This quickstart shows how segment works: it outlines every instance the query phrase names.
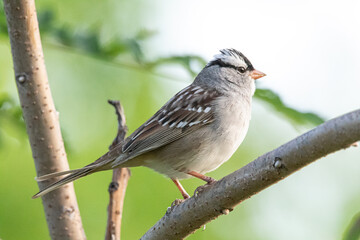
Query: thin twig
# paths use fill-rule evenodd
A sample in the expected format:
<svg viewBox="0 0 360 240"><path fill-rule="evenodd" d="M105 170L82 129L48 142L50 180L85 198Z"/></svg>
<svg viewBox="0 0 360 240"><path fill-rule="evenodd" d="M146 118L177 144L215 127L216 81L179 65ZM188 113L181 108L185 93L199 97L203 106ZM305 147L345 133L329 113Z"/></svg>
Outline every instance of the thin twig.
<svg viewBox="0 0 360 240"><path fill-rule="evenodd" d="M213 220L219 216L228 214L235 206L273 184L281 180L305 166L333 152L349 147L355 142L360 140L360 110L352 112L328 121L321 125L272 151L261 156L249 164L225 177L210 186L204 186L199 189L196 195L179 204L174 204L158 222L154 226L149 229L141 239L182 239L184 238L208 222Z"/></svg>
<svg viewBox="0 0 360 240"><path fill-rule="evenodd" d="M117 168L113 170L112 182L110 184L108 189L110 196L108 208L108 216L105 240L120 240L122 214L125 195L127 184L131 174L129 168ZM113 105L115 109L118 121L118 131L117 135L112 143L109 148L110 150L122 141L124 140L127 130L125 115L122 107L119 101L115 101L109 100L109 104Z"/></svg>
<svg viewBox="0 0 360 240"><path fill-rule="evenodd" d="M57 114L51 94L45 66L34 0L4 0L4 7L6 15L9 35L11 45L16 82L24 118L36 168L37 176L41 176L51 172L64 171L69 169ZM46 218L50 235L52 239L86 239L82 224L74 190L72 183L65 187L52 192L42 198ZM50 181L38 182L40 190L51 182Z"/></svg>

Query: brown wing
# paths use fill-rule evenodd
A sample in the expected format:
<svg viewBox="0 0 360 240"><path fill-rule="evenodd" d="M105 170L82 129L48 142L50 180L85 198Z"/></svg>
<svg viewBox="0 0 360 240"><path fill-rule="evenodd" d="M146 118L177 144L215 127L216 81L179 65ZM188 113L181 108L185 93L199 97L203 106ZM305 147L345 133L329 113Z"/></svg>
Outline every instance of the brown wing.
<svg viewBox="0 0 360 240"><path fill-rule="evenodd" d="M178 93L171 99L152 117L127 138L122 146L122 152L130 155L130 159L138 155L155 149L170 143L205 125L210 123L214 120L213 105L213 101L221 95L215 90L205 90L198 86L194 86L190 85ZM115 166L120 163L115 162Z"/></svg>

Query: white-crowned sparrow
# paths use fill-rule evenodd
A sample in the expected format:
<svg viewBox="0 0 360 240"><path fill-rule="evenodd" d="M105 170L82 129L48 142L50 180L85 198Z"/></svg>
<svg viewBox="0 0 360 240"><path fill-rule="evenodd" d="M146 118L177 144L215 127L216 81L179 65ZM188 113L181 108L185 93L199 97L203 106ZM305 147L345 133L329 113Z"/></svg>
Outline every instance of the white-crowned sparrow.
<svg viewBox="0 0 360 240"><path fill-rule="evenodd" d="M193 176L210 183L214 181L212 178L202 175L217 168L231 157L243 140L247 132L251 115L251 103L255 88L254 80L266 76L262 72L255 70L249 60L241 53L234 49L224 49L210 61L198 75L192 84L180 91L147 121L121 143L94 162L80 169L54 173L38 177L39 181L67 174L69 175L50 185L32 197L37 198L66 184L89 174L118 167L125 167L146 166L171 178L177 186L186 200L189 196L177 180Z"/></svg>

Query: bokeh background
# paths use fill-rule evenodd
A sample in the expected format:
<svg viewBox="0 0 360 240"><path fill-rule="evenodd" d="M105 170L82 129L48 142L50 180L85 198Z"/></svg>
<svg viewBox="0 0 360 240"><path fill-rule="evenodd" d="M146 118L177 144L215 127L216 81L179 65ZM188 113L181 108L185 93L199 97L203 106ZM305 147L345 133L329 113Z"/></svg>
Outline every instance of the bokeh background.
<svg viewBox="0 0 360 240"><path fill-rule="evenodd" d="M208 60L222 48L235 48L243 52L252 62L255 67L268 75L257 82L259 90L254 101L252 122L246 139L234 156L225 164L209 175L218 179L232 172L266 152L275 148L322 122L360 107L360 19L358 15L360 5L358 1L295 1L276 0L237 1L225 0L221 1L111 0L98 1L92 0L37 0L37 5L46 63L51 88L56 107L60 114L60 121L71 168L79 168L94 160L105 152L115 135L117 127L113 108L106 103L107 99L120 99L124 107L130 133L145 121L175 93L190 83L195 75ZM329 156L305 168L244 202L228 215L220 217L192 235L187 239L342 239L360 209L360 150L353 147ZM30 198L38 190L32 157L20 111L4 14L2 9L0 15L0 239L49 239L41 201ZM122 239L137 239L162 216L175 198L180 198L180 194L171 181L147 168L134 168L127 190L123 218ZM105 232L108 197L107 188L111 178L111 171L89 176L74 183L87 239L103 239ZM181 181L190 194L202 181L195 179Z"/></svg>

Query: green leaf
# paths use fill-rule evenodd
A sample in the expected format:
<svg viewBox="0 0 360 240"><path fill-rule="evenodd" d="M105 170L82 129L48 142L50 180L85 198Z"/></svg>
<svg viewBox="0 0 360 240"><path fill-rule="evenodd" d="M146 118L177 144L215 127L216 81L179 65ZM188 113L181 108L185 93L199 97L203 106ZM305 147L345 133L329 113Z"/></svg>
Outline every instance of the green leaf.
<svg viewBox="0 0 360 240"><path fill-rule="evenodd" d="M7 25L6 18L4 10L3 1L0 1L0 35L8 36Z"/></svg>
<svg viewBox="0 0 360 240"><path fill-rule="evenodd" d="M24 128L24 122L22 116L22 111L20 107L21 106L16 105L14 100L10 98L10 96L8 94L4 93L0 93L0 117L3 118L9 118L14 121L12 122L22 128Z"/></svg>
<svg viewBox="0 0 360 240"><path fill-rule="evenodd" d="M101 55L102 53L101 45L99 39L99 34L94 31L82 31L73 35L73 39L71 47L77 48L82 50L91 54L94 54Z"/></svg>
<svg viewBox="0 0 360 240"><path fill-rule="evenodd" d="M67 46L72 46L73 44L73 36L68 29L68 27L66 26L61 26L63 27L54 28L53 31L52 36L56 39L54 40L61 44Z"/></svg>
<svg viewBox="0 0 360 240"><path fill-rule="evenodd" d="M161 65L172 64L176 64L181 66L190 73L191 76L194 77L196 76L201 68L206 65L206 61L202 58L198 56L194 55L175 55L177 56L172 56L160 58L152 62L148 62L146 66L151 69ZM199 69L195 68L198 67Z"/></svg>
<svg viewBox="0 0 360 240"><path fill-rule="evenodd" d="M2 142L1 141L3 132L6 132L7 134L14 135L19 139L25 139L26 133L25 124L22 117L22 111L21 109L9 95L5 93L0 93L0 147L2 146Z"/></svg>
<svg viewBox="0 0 360 240"><path fill-rule="evenodd" d="M47 33L53 30L54 26L54 22L55 16L54 12L49 9L45 9L47 10L39 11L37 15L39 26L40 32L43 34Z"/></svg>
<svg viewBox="0 0 360 240"><path fill-rule="evenodd" d="M150 30L146 29L143 29L141 30L136 34L135 39L139 41L144 40L148 40L149 38L154 36L157 32L155 31Z"/></svg>
<svg viewBox="0 0 360 240"><path fill-rule="evenodd" d="M105 56L108 58L112 59L118 56L119 55L124 53L128 51L128 46L126 43L119 39L114 39L110 41L105 45L104 45L102 49L103 51L103 56Z"/></svg>
<svg viewBox="0 0 360 240"><path fill-rule="evenodd" d="M323 118L314 113L308 112L301 112L295 109L286 106L279 96L271 90L269 89L257 89L254 96L258 99L259 99L271 105L273 108L286 117L294 123L300 125L308 125L306 124L318 125L324 122Z"/></svg>
<svg viewBox="0 0 360 240"><path fill-rule="evenodd" d="M138 41L134 39L129 39L127 42L128 48L135 58L135 60L139 63L143 63L144 61L144 55L142 51L142 49Z"/></svg>
<svg viewBox="0 0 360 240"><path fill-rule="evenodd" d="M360 238L360 213L357 213L353 218L351 222L347 228L347 229L344 235L344 240L359 240Z"/></svg>

